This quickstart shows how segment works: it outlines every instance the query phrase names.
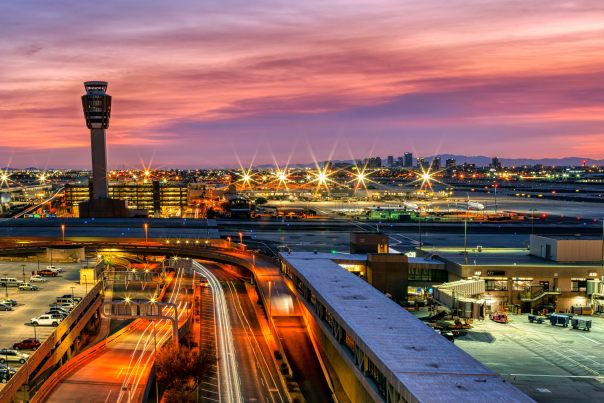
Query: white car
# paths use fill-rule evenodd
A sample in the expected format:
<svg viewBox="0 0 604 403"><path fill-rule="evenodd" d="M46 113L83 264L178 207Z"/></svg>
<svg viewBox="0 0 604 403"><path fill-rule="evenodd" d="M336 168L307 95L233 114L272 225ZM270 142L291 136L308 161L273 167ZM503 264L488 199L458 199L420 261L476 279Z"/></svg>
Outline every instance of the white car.
<svg viewBox="0 0 604 403"><path fill-rule="evenodd" d="M43 315L39 316L41 317L31 319L31 324L34 326L52 326L56 327L62 322L63 318L61 315L55 314L47 314Z"/></svg>
<svg viewBox="0 0 604 403"><path fill-rule="evenodd" d="M14 350L2 349L4 350L0 350L0 364L3 364L8 361L18 362L22 364L29 358L29 355L27 354L22 353L18 351Z"/></svg>
<svg viewBox="0 0 604 403"><path fill-rule="evenodd" d="M42 276L38 275L34 275L30 277L30 282L47 282L48 280L48 279Z"/></svg>
<svg viewBox="0 0 604 403"><path fill-rule="evenodd" d="M58 306L66 310L71 311L75 308L76 305L73 303L64 303Z"/></svg>
<svg viewBox="0 0 604 403"><path fill-rule="evenodd" d="M46 269L52 271L61 273L62 271L63 273L63 269L55 266L47 266Z"/></svg>

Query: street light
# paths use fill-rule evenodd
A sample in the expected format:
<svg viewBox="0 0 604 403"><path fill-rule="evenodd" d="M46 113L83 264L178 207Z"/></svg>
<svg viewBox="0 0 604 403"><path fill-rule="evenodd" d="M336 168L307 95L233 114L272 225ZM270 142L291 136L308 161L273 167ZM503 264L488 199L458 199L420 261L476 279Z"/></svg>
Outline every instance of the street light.
<svg viewBox="0 0 604 403"><path fill-rule="evenodd" d="M65 241L64 237L65 229L65 225L61 225L62 232L63 242Z"/></svg>
<svg viewBox="0 0 604 403"><path fill-rule="evenodd" d="M531 222L532 220L532 227L531 225L532 230L531 234L534 234L534 212L538 210L536 209L529 209L529 211L531 211L532 218Z"/></svg>
<svg viewBox="0 0 604 403"><path fill-rule="evenodd" d="M229 243L229 247L231 248L232 246L231 241L231 237L227 237L227 239Z"/></svg>
<svg viewBox="0 0 604 403"><path fill-rule="evenodd" d="M149 241L148 240L147 235L148 226L145 222L144 226L145 232L145 242Z"/></svg>
<svg viewBox="0 0 604 403"><path fill-rule="evenodd" d="M240 231L239 234L240 240L241 250L244 250L244 246L242 240L242 234Z"/></svg>

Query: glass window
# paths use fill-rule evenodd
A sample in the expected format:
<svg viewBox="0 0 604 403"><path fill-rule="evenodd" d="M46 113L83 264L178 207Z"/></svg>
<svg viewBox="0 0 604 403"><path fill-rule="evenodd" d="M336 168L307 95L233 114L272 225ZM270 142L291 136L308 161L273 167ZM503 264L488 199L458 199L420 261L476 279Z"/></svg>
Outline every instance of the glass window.
<svg viewBox="0 0 604 403"><path fill-rule="evenodd" d="M586 289L587 281L583 279L572 279L571 282L571 291L574 292L586 292Z"/></svg>
<svg viewBox="0 0 604 403"><path fill-rule="evenodd" d="M514 279L512 283L513 291L529 291L530 293L530 289L533 283L533 279L525 278L517 278L519 279Z"/></svg>
<svg viewBox="0 0 604 403"><path fill-rule="evenodd" d="M350 335L348 333L344 332L345 334L345 344L352 353L354 353L354 341Z"/></svg>
<svg viewBox="0 0 604 403"><path fill-rule="evenodd" d="M507 278L495 278L493 279L485 279L485 290L488 291L507 291L508 289Z"/></svg>

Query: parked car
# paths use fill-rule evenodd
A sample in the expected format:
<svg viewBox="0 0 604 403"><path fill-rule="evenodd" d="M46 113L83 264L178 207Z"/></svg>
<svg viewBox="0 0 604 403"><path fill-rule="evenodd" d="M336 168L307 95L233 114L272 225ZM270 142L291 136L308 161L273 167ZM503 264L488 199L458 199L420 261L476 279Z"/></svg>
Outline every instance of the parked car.
<svg viewBox="0 0 604 403"><path fill-rule="evenodd" d="M68 315L69 314L61 311L51 310L46 312L45 313L45 314L52 315L56 315L61 317L61 319L65 319Z"/></svg>
<svg viewBox="0 0 604 403"><path fill-rule="evenodd" d="M52 312L57 312L61 313L65 315L67 315L71 312L70 311L60 306L54 306L49 309Z"/></svg>
<svg viewBox="0 0 604 403"><path fill-rule="evenodd" d="M38 275L34 275L30 277L30 282L47 282L48 280L48 279L42 276Z"/></svg>
<svg viewBox="0 0 604 403"><path fill-rule="evenodd" d="M41 344L41 343L38 339L30 338L31 339L26 339L20 342L17 342L13 344L13 348L16 350L31 349L35 351Z"/></svg>
<svg viewBox="0 0 604 403"><path fill-rule="evenodd" d="M30 283L24 283L20 285L19 286L19 290L36 291L38 290L38 286Z"/></svg>
<svg viewBox="0 0 604 403"><path fill-rule="evenodd" d="M14 368L9 369L4 365L0 365L0 382L2 383L6 383L13 377L17 370L13 369Z"/></svg>
<svg viewBox="0 0 604 403"><path fill-rule="evenodd" d="M52 314L44 314L37 318L32 318L30 323L34 326L52 326L56 327L62 322L63 318L63 316L58 314L54 314L50 313Z"/></svg>
<svg viewBox="0 0 604 403"><path fill-rule="evenodd" d="M18 280L15 278L1 278L0 281L0 286L2 287L13 286L18 287L24 281Z"/></svg>
<svg viewBox="0 0 604 403"><path fill-rule="evenodd" d="M47 266L46 269L49 270L57 272L63 272L63 269L55 266Z"/></svg>
<svg viewBox="0 0 604 403"><path fill-rule="evenodd" d="M13 306L17 304L17 301L14 300L9 298L5 298L1 300L0 299L0 304L9 305L9 306Z"/></svg>
<svg viewBox="0 0 604 403"><path fill-rule="evenodd" d="M53 276L53 277L58 275L58 272L46 269L42 269L44 270L37 271L36 274L40 276Z"/></svg>
<svg viewBox="0 0 604 403"><path fill-rule="evenodd" d="M69 303L64 303L60 305L59 306L59 307L69 311L71 311L75 308L76 304L75 302L67 302Z"/></svg>
<svg viewBox="0 0 604 403"><path fill-rule="evenodd" d="M78 303L83 299L80 297L73 296L72 294L66 294L64 295L56 298L58 303L60 298L61 299L65 300L65 299L74 301ZM61 303L67 302L71 302L69 301L65 301Z"/></svg>
<svg viewBox="0 0 604 403"><path fill-rule="evenodd" d="M12 307L8 305L2 304L0 304L0 311L12 311Z"/></svg>
<svg viewBox="0 0 604 403"><path fill-rule="evenodd" d="M0 350L0 364L4 364L6 362L18 362L22 364L29 358L29 355L18 351L6 349L2 349L4 350Z"/></svg>

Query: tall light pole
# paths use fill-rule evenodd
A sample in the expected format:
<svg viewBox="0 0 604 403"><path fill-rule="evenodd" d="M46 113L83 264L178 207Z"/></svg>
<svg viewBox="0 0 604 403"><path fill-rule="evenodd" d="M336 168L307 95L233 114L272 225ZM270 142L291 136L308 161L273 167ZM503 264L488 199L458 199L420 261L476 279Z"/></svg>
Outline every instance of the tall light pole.
<svg viewBox="0 0 604 403"><path fill-rule="evenodd" d="M232 246L231 241L231 237L227 237L227 239L229 243L229 248L233 247Z"/></svg>
<svg viewBox="0 0 604 403"><path fill-rule="evenodd" d="M65 231L65 225L61 225L63 242L65 241L64 235Z"/></svg>
<svg viewBox="0 0 604 403"><path fill-rule="evenodd" d="M85 280L86 296L87 294L87 276L85 275L83 275Z"/></svg>
<svg viewBox="0 0 604 403"><path fill-rule="evenodd" d="M148 231L148 226L145 222L144 226L145 232L145 242L148 242L148 235L147 237Z"/></svg>
<svg viewBox="0 0 604 403"><path fill-rule="evenodd" d="M239 234L240 240L241 250L244 250L244 247L242 239L242 234L240 231Z"/></svg>
<svg viewBox="0 0 604 403"><path fill-rule="evenodd" d="M534 209L530 209L532 216L532 227L531 225L532 230L531 234L534 234L534 212L538 210Z"/></svg>
<svg viewBox="0 0 604 403"><path fill-rule="evenodd" d="M23 281L25 284L25 274L24 272L25 264L20 265L22 266Z"/></svg>
<svg viewBox="0 0 604 403"><path fill-rule="evenodd" d="M420 251L422 249L421 232L421 216L418 216L419 230L419 247Z"/></svg>
<svg viewBox="0 0 604 403"><path fill-rule="evenodd" d="M495 214L497 214L497 191L498 185L497 182L494 186L495 190Z"/></svg>

